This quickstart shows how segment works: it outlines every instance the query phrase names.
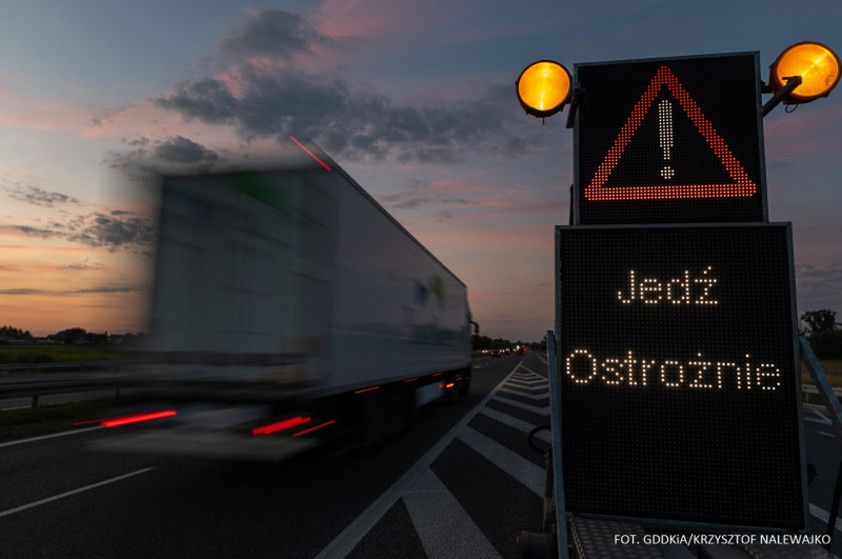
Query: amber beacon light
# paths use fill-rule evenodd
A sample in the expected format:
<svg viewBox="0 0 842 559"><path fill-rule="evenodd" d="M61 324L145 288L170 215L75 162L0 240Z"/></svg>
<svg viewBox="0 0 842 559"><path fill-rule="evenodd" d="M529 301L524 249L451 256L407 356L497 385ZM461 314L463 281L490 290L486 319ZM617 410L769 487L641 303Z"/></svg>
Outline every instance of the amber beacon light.
<svg viewBox="0 0 842 559"><path fill-rule="evenodd" d="M785 104L805 103L828 95L839 81L841 64L838 55L828 47L820 43L814 42L802 42L790 46L781 53L771 67L770 74L770 86L773 91L779 91L785 88L792 78L800 77L801 83L788 92L784 100Z"/></svg>
<svg viewBox="0 0 842 559"><path fill-rule="evenodd" d="M533 62L522 71L516 83L517 94L520 103L526 112L536 117L543 118L551 116L561 110L570 97L571 91L571 77L566 68L557 62L548 60Z"/></svg>

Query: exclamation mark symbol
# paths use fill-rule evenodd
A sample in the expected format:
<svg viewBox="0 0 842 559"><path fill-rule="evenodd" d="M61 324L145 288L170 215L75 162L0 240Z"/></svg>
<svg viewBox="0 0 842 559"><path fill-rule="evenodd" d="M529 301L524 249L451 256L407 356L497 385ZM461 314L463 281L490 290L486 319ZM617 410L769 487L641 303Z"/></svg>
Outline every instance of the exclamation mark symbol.
<svg viewBox="0 0 842 559"><path fill-rule="evenodd" d="M658 109L660 142L660 146L663 151L663 158L665 162L670 161L671 154L671 150L673 146L673 134L672 105L669 100L664 99L659 102ZM674 170L670 165L665 165L661 170L661 176L665 179L670 179L675 175Z"/></svg>

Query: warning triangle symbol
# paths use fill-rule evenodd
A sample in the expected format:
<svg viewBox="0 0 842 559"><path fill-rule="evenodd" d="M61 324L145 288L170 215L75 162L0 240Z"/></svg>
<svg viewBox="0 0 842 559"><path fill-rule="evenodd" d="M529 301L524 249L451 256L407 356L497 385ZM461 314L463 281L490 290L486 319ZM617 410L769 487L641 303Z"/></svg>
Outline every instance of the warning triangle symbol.
<svg viewBox="0 0 842 559"><path fill-rule="evenodd" d="M590 201L656 200L661 199L750 197L757 191L757 185L749 176L694 100L667 66L661 66L634 106L627 120L584 191L585 198ZM711 184L677 184L618 186L607 187L606 184L652 106L660 90L665 85L703 138L712 152L723 165L731 181Z"/></svg>

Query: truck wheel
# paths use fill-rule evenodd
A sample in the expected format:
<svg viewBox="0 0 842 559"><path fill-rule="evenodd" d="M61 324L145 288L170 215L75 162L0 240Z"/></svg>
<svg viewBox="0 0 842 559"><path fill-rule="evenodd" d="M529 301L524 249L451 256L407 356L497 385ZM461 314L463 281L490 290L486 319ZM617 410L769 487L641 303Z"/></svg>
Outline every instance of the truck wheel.
<svg viewBox="0 0 842 559"><path fill-rule="evenodd" d="M415 390L405 390L403 399L404 419L403 428L408 431L413 429L418 425L419 419L419 412L416 401Z"/></svg>
<svg viewBox="0 0 842 559"><path fill-rule="evenodd" d="M470 384L471 380L470 376L463 378L460 382L458 389L458 395L460 398L464 398L468 396L470 388Z"/></svg>

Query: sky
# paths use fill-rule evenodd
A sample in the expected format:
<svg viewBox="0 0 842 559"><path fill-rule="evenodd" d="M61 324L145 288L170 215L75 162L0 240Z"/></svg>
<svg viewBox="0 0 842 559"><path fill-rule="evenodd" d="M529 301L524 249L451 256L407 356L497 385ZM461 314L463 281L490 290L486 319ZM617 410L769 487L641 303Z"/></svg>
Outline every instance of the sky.
<svg viewBox="0 0 842 559"><path fill-rule="evenodd" d="M42 335L72 326L113 332L142 331L154 226L151 193L141 168L149 164L206 169L228 160L275 157L290 149L289 134L318 143L468 286L471 309L484 335L536 341L553 325L553 225L566 224L573 171L572 132L564 127L567 112L542 122L524 114L516 100L514 82L527 63L552 58L571 68L580 62L759 50L763 74L785 46L813 39L842 50L842 3L828 1L576 2L337 0L248 3L232 1L90 2L8 2L0 26L0 321ZM842 163L842 90L801 108L789 115L779 108L764 119L770 220L793 222L799 311L828 308L842 312Z"/></svg>

